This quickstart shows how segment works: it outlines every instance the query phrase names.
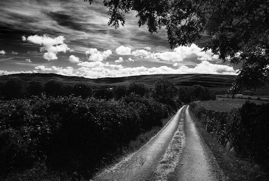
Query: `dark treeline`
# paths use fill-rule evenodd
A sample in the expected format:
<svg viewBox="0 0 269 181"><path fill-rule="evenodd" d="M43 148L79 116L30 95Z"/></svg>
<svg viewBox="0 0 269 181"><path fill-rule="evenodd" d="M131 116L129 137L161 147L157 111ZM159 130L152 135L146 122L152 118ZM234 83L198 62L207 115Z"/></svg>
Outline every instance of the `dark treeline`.
<svg viewBox="0 0 269 181"><path fill-rule="evenodd" d="M179 101L184 103L188 103L197 100L208 100L216 98L214 93L205 87L199 85L189 86L185 86L175 87L174 84L168 81L161 79L155 84L154 90L149 88L145 85L141 83L137 83L133 82L128 85L122 85L111 87L104 86L102 87L92 87L85 83L78 83L74 84L68 83L64 83L60 81L54 79L44 83L43 82L33 81L27 82L22 80L18 78L11 78L4 83L0 84L0 98L8 100L22 98L29 98L33 96L39 96L43 95L56 97L59 96L69 96L71 95L77 97L88 98L93 97L99 99L103 99L108 100L113 99L118 100L133 93L140 96L152 96L157 100L163 103L171 99Z"/></svg>
<svg viewBox="0 0 269 181"><path fill-rule="evenodd" d="M184 103L200 99L201 100L215 99L215 97L208 89L201 86L184 87L176 88L173 83L161 79L156 82L153 88L149 89L146 85L139 83L134 83L113 87L108 87L92 88L85 83L65 84L56 80L51 80L45 83L37 82L25 82L16 78L12 78L1 85L1 96L3 99L0 104L0 178L6 178L13 179L10 174L14 177L26 180L37 178L43 178L50 179L51 173L55 173L71 175L75 172L87 179L101 167L112 160L115 156L122 153L123 148L127 147L131 141L136 139L139 135L151 130L155 127L163 126L162 121L177 110Z"/></svg>

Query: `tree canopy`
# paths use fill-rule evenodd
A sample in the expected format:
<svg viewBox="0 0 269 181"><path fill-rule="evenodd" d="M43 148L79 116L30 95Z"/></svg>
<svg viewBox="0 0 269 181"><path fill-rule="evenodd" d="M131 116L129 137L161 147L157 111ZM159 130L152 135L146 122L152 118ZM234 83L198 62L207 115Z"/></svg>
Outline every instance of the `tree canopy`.
<svg viewBox="0 0 269 181"><path fill-rule="evenodd" d="M237 78L232 88L233 91L238 91L244 87L249 88L255 88L262 85L268 80L269 60L269 13L269 1L263 0L171 0L104 0L103 3L109 10L110 19L108 25L113 26L117 28L121 25L125 25L125 14L131 11L137 11L138 22L138 26L147 25L149 33L157 33L160 28L165 28L167 31L168 41L172 48L182 45L188 45L198 40L204 35L209 35L210 39L203 50L211 49L213 53L218 54L223 61L228 61L234 64L242 63L242 68L239 70ZM83 0L92 3L94 0Z"/></svg>

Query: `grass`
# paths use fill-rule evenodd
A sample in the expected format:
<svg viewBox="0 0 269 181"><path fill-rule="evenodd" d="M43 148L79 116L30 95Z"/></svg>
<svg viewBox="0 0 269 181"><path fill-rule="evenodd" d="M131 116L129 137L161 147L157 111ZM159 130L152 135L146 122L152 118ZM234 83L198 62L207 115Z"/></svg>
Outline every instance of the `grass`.
<svg viewBox="0 0 269 181"><path fill-rule="evenodd" d="M226 180L231 181L268 181L269 179L269 178L261 168L260 166L247 160L244 160L237 157L231 152L227 151L225 147L221 146L214 137L214 136L210 134L205 130L203 126L191 112L191 117L192 117L197 128L205 143L209 148L214 156L226 179Z"/></svg>
<svg viewBox="0 0 269 181"><path fill-rule="evenodd" d="M146 85L147 87L152 88L154 87L154 83L159 79L163 79L168 80L172 82L177 86L187 86L200 85L208 88L216 94L220 94L223 95L228 93L228 89L231 87L233 82L236 77L235 75L227 75L205 74L164 74L148 75L144 75L124 77L112 77L93 79L86 78L82 77L72 76L66 76L50 73L34 73L30 74L25 73L25 74L0 75L0 85L4 83L11 78L19 78L26 82L35 81L40 82L44 84L50 80L55 80L60 81L66 84L73 85L77 83L84 83L89 85L94 88L103 87L111 87L121 85L129 85L130 82L142 83ZM269 96L269 84L264 87L258 89L252 94L262 96Z"/></svg>
<svg viewBox="0 0 269 181"><path fill-rule="evenodd" d="M198 84L203 86L212 88L228 90L226 89L231 86L235 76L229 75L223 75L201 74L173 74L151 75L143 75L137 76L121 77L90 79L82 77L68 76L59 75L55 74L45 74L38 73L34 74L20 74L4 75L0 76L0 84L11 78L19 78L27 82L32 81L36 81L40 82L45 83L50 80L55 79L53 80L61 81L68 84L74 84L79 82L82 83L86 83L92 86L110 86L123 85L127 85L131 82L143 83L150 87L153 87L155 82L159 79L163 78L172 82L177 86L189 86Z"/></svg>
<svg viewBox="0 0 269 181"><path fill-rule="evenodd" d="M197 102L197 105L200 106L204 107L205 109L210 110L221 112L229 112L233 109L242 107L243 104L247 101L248 101L252 102L256 104L269 103L266 101L257 100L247 99L238 99L224 98L220 98L216 100L202 101Z"/></svg>

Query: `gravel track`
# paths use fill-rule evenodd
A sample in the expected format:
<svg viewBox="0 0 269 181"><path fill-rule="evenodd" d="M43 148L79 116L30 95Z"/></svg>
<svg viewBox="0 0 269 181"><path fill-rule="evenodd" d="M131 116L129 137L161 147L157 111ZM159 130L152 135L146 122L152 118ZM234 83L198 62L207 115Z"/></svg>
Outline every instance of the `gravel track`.
<svg viewBox="0 0 269 181"><path fill-rule="evenodd" d="M209 181L224 180L220 169L211 152L205 144L197 131L194 123L190 116L188 106L183 106L159 133L154 137L145 145L136 152L131 154L115 165L104 171L92 180L101 181L150 181L154 180L163 181L169 180L174 181L174 180L191 181Z"/></svg>

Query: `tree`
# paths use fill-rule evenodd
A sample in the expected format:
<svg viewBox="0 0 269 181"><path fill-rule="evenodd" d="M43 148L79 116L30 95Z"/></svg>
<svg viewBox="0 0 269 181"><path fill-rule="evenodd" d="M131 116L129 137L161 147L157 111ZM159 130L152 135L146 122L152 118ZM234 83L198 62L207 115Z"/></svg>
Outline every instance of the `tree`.
<svg viewBox="0 0 269 181"><path fill-rule="evenodd" d="M177 95L177 91L178 91L174 84L172 82L162 79L161 79L157 81L154 86L153 95L154 99L164 104L166 104L170 106L174 109L176 109L177 108L177 104L174 100L175 96Z"/></svg>
<svg viewBox="0 0 269 181"><path fill-rule="evenodd" d="M52 96L60 96L64 94L63 91L63 83L59 81L55 80L52 80L48 81L45 85L45 91L47 95Z"/></svg>
<svg viewBox="0 0 269 181"><path fill-rule="evenodd" d="M83 98L91 97L92 95L92 91L91 87L83 83L78 83L74 85L72 93L75 95L73 96L81 96Z"/></svg>
<svg viewBox="0 0 269 181"><path fill-rule="evenodd" d="M146 94L148 91L144 84L132 82L132 83L129 84L128 88L128 92L129 94L134 93L141 96L147 95Z"/></svg>
<svg viewBox="0 0 269 181"><path fill-rule="evenodd" d="M139 26L148 25L148 31L152 33L157 33L159 28L166 28L167 32L168 40L172 48L181 45L188 45L197 41L206 33L209 37L208 42L203 50L211 49L213 53L218 54L223 61L229 61L234 64L242 63L242 68L238 71L239 74L231 90L236 92L245 87L250 88L255 88L262 85L268 81L269 63L269 2L265 0L186 0L104 0L104 5L109 9L110 19L108 24L117 28L121 25L125 25L125 19L124 14L133 11L137 11L138 23ZM94 0L83 0L92 3Z"/></svg>
<svg viewBox="0 0 269 181"><path fill-rule="evenodd" d="M154 91L154 96L159 97L167 97L174 98L177 94L177 89L173 83L169 81L162 79L159 80L155 83L153 93Z"/></svg>
<svg viewBox="0 0 269 181"><path fill-rule="evenodd" d="M6 98L20 98L24 97L27 93L26 87L26 83L20 79L18 78L12 78L8 80L4 85L3 89L3 93Z"/></svg>
<svg viewBox="0 0 269 181"><path fill-rule="evenodd" d="M34 96L40 96L42 94L44 87L42 83L40 82L35 81L31 81L28 86L27 89L28 94L31 96L33 95Z"/></svg>
<svg viewBox="0 0 269 181"><path fill-rule="evenodd" d="M108 100L113 98L113 91L109 88L99 88L95 90L94 93L94 97L98 99L103 99Z"/></svg>
<svg viewBox="0 0 269 181"><path fill-rule="evenodd" d="M127 95L128 93L127 87L123 85L119 85L119 86L114 87L113 91L113 95L116 100L118 100Z"/></svg>

